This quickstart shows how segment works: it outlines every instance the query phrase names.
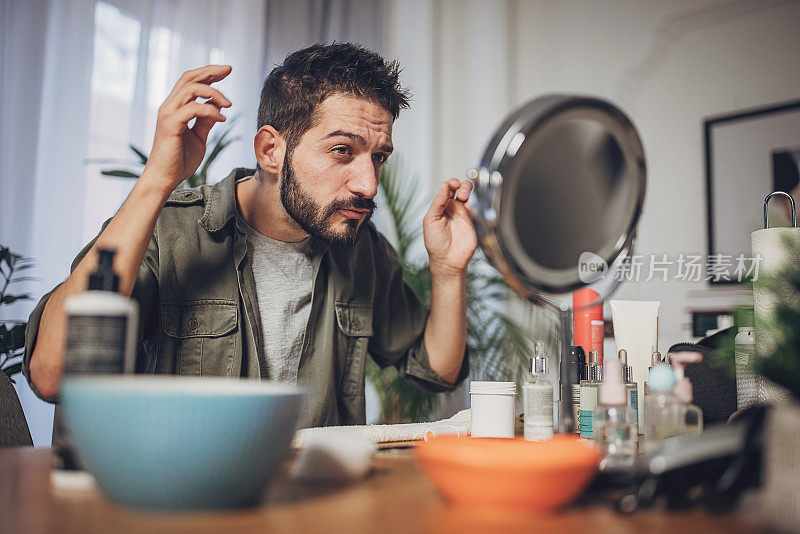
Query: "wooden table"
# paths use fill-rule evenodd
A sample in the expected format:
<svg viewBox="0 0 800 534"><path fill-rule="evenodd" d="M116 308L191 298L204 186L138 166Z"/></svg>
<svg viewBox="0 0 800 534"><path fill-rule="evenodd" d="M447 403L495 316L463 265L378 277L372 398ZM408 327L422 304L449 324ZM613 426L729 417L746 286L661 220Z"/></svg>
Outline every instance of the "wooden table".
<svg viewBox="0 0 800 534"><path fill-rule="evenodd" d="M180 533L229 532L242 533L322 532L329 534L336 532L445 532L580 532L624 534L653 533L687 534L696 532L733 534L765 531L752 516L743 513L715 515L702 511L667 512L650 510L622 516L604 504L586 504L572 507L558 514L546 515L507 511L491 512L447 506L436 493L410 451L384 451L377 457L375 471L364 481L341 487L310 487L293 482L283 473L276 479L260 507L240 511L167 514L150 514L124 509L108 502L96 488L77 490L52 487L50 476L51 451L47 449L0 449L0 531L18 534L37 533Z"/></svg>

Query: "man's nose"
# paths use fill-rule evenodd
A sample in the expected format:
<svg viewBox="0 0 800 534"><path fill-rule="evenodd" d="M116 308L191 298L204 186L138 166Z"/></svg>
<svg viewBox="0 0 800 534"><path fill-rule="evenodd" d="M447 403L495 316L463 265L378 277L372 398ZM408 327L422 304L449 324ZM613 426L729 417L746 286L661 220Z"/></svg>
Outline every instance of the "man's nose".
<svg viewBox="0 0 800 534"><path fill-rule="evenodd" d="M363 158L358 163L354 162L353 172L348 182L348 188L351 193L360 197L369 198L373 198L377 195L379 176L379 168L377 168L371 158Z"/></svg>

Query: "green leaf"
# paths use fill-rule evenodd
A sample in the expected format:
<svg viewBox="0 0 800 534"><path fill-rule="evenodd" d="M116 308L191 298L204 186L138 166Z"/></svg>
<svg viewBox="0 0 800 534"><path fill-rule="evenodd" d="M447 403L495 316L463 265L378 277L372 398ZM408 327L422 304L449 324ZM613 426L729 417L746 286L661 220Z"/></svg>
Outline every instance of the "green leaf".
<svg viewBox="0 0 800 534"><path fill-rule="evenodd" d="M10 329L6 330L5 338L9 340L9 345L3 352L5 353L18 350L25 346L25 339L26 323L22 322L17 324ZM6 328L4 324L2 328Z"/></svg>
<svg viewBox="0 0 800 534"><path fill-rule="evenodd" d="M22 294L18 295L3 295L0 299L0 304L10 304L17 301L24 300L32 300L31 296L27 294Z"/></svg>
<svg viewBox="0 0 800 534"><path fill-rule="evenodd" d="M132 178L137 179L141 176L130 171L120 170L105 170L100 172L102 175L109 176L125 178Z"/></svg>
<svg viewBox="0 0 800 534"><path fill-rule="evenodd" d="M139 159L139 162L143 165L145 165L148 161L148 156L132 144L129 145L130 150L136 154Z"/></svg>
<svg viewBox="0 0 800 534"><path fill-rule="evenodd" d="M12 383L15 383L12 376L22 372L22 363L20 362L3 368L3 372L11 379Z"/></svg>

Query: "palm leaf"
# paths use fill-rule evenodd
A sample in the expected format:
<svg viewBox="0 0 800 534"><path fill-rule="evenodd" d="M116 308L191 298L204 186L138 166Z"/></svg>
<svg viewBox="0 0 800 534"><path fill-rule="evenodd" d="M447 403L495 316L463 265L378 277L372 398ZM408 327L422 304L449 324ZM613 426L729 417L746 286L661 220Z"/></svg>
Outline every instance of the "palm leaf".
<svg viewBox="0 0 800 534"><path fill-rule="evenodd" d="M143 165L145 165L148 161L148 156L132 144L130 144L129 149L136 154L139 159L139 163Z"/></svg>
<svg viewBox="0 0 800 534"><path fill-rule="evenodd" d="M125 178L131 178L138 179L141 175L129 171L121 170L105 170L100 172L102 175L109 176Z"/></svg>
<svg viewBox="0 0 800 534"><path fill-rule="evenodd" d="M188 178L178 186L179 188L200 186L207 183L207 173L210 166L220 153L232 143L240 139L239 136L229 138L236 116L227 121L227 126L213 135L208 143L210 147L205 158L198 171ZM133 152L137 159L133 161L114 159L93 159L85 160L85 163L119 163L144 166L148 162L149 156L143 151L131 143L128 148ZM142 173L126 169L106 169L101 171L101 175L130 179L138 179Z"/></svg>

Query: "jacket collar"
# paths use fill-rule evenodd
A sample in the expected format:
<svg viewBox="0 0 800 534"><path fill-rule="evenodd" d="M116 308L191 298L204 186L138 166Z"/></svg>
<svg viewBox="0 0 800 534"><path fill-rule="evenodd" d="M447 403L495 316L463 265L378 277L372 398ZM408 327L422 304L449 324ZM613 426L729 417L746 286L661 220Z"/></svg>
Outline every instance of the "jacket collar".
<svg viewBox="0 0 800 534"><path fill-rule="evenodd" d="M239 222L236 194L236 184L254 175L256 170L247 168L235 168L226 178L209 188L206 195L205 211L199 222L209 232L217 232L223 229L230 221L235 219L239 230L244 234L245 230L244 224ZM317 238L311 237L312 252L315 257L321 256L329 249L329 245Z"/></svg>
<svg viewBox="0 0 800 534"><path fill-rule="evenodd" d="M209 188L205 205L205 211L199 222L208 232L216 232L222 229L233 219L237 217L236 183L254 174L254 169L236 168L224 179L215 185Z"/></svg>

